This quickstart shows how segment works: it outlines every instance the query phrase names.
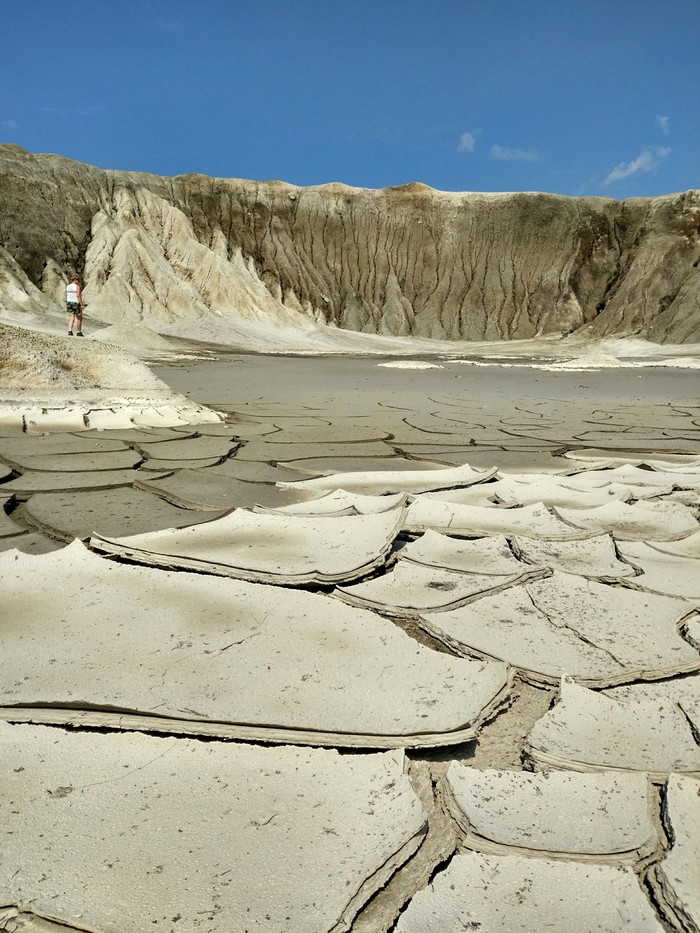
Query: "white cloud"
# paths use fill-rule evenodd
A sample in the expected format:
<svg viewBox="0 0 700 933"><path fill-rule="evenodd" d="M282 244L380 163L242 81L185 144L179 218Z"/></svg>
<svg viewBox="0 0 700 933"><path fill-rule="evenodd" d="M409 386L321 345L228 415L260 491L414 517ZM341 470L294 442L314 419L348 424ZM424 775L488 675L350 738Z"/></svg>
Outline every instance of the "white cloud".
<svg viewBox="0 0 700 933"><path fill-rule="evenodd" d="M458 151L463 152L474 152L476 141L476 134L473 132L465 132L461 134L458 147Z"/></svg>
<svg viewBox="0 0 700 933"><path fill-rule="evenodd" d="M16 120L10 119L0 120L0 129L9 130L14 130L18 129L19 125Z"/></svg>
<svg viewBox="0 0 700 933"><path fill-rule="evenodd" d="M672 150L668 147L645 148L637 158L629 162L622 162L612 169L603 182L603 187L612 183L639 174L645 174L653 171L660 165L661 161L669 155Z"/></svg>
<svg viewBox="0 0 700 933"><path fill-rule="evenodd" d="M669 124L669 116L656 115L656 122L661 131L663 135L668 135L670 131Z"/></svg>
<svg viewBox="0 0 700 933"><path fill-rule="evenodd" d="M539 160L539 153L535 150L514 149L498 145L492 145L490 152L491 156L499 160L512 161L529 161L531 162Z"/></svg>

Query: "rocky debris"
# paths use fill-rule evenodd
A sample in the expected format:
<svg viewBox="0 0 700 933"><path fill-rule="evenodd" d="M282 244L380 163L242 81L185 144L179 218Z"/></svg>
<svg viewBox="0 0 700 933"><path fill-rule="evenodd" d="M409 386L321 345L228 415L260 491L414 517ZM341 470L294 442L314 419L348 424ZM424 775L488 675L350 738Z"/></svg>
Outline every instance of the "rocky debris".
<svg viewBox="0 0 700 933"><path fill-rule="evenodd" d="M336 931L347 929L360 907L418 847L425 833L425 813L406 776L402 752L342 756L331 750L199 742L182 738L160 738L131 732L119 735L75 734L46 727L0 724L0 756L4 765L0 786L3 814L3 855L0 878L4 901L71 927L137 933L163 923L189 930L297 930ZM0 928L13 930L11 911L0 916ZM197 796L196 819L192 818L192 792Z"/></svg>
<svg viewBox="0 0 700 933"><path fill-rule="evenodd" d="M143 173L105 171L57 156L31 154L15 145L0 146L0 185L2 302L17 318L35 316L59 305L64 281L76 269L83 273L91 316L116 325L142 323L159 333L196 332L199 339L221 335L261 343L279 328L281 348L295 345L295 333L311 333L317 323L372 334L455 340L504 340L578 331L600 336L634 333L660 343L696 341L700 275L696 267L700 226L700 193L693 191L650 199L573 198L537 193L496 194L444 193L416 183L373 191L336 184L299 188L278 181L264 183L190 175L167 179Z"/></svg>

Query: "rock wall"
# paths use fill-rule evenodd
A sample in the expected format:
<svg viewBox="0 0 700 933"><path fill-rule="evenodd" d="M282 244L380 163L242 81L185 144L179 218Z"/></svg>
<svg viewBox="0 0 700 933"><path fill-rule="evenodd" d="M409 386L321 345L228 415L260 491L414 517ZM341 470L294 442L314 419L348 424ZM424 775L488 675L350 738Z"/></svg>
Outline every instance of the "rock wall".
<svg viewBox="0 0 700 933"><path fill-rule="evenodd" d="M375 334L475 340L526 338L541 334L583 332L595 336L634 334L658 342L700 342L700 190L650 199L571 198L537 193L493 194L443 193L417 183L380 190L355 189L338 183L301 189L281 182L256 182L191 175L172 178L99 169L53 155L33 155L15 145L0 146L0 306L19 310L61 304L64 278L75 269L84 277L91 315L110 323L143 321L157 331L197 337L200 332L225 334L227 325L243 321L282 326L313 327L313 321Z"/></svg>

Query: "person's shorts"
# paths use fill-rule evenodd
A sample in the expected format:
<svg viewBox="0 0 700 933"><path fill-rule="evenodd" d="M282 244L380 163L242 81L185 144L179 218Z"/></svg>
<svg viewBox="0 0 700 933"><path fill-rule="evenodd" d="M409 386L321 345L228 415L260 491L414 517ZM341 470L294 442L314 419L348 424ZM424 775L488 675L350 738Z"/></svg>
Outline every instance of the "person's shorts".
<svg viewBox="0 0 700 933"><path fill-rule="evenodd" d="M67 302L66 307L67 313L72 314L77 314L78 316L82 316L81 313L80 303Z"/></svg>

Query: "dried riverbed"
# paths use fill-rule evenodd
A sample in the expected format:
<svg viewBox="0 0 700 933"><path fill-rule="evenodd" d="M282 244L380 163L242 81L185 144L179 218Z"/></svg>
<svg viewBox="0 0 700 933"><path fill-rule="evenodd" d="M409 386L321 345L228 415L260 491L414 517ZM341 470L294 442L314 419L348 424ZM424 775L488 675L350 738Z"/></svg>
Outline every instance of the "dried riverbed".
<svg viewBox="0 0 700 933"><path fill-rule="evenodd" d="M189 931L491 931L700 929L700 523L700 406L696 371L669 368L562 371L432 359L435 368L385 367L380 360L244 356L154 369L175 390L222 413L222 423L30 434L18 427L0 427L0 639L4 672L0 686L0 798L4 819L0 883L0 930Z"/></svg>

